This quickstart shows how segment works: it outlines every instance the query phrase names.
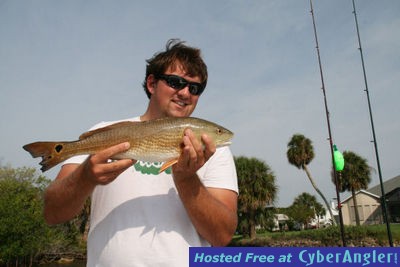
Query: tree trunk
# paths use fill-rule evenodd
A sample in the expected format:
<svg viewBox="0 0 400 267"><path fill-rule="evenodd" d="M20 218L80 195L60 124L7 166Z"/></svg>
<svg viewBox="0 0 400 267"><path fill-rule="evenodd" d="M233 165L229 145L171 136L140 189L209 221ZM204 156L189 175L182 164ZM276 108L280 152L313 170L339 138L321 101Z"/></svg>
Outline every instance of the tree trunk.
<svg viewBox="0 0 400 267"><path fill-rule="evenodd" d="M354 189L352 189L352 195L354 208L356 223L357 226L360 226L360 219L358 210L358 206L356 196Z"/></svg>
<svg viewBox="0 0 400 267"><path fill-rule="evenodd" d="M308 169L306 165L303 165L303 169L304 169L313 187L317 192L323 200L330 215L332 220L333 225L336 225L336 221L331 210L330 206L328 202L320 190L318 189L313 180L311 174ZM339 205L341 204L339 203L338 203Z"/></svg>
<svg viewBox="0 0 400 267"><path fill-rule="evenodd" d="M250 239L252 240L256 238L256 231L255 226L253 222L251 222L249 223L249 227Z"/></svg>
<svg viewBox="0 0 400 267"><path fill-rule="evenodd" d="M256 229L255 220L255 212L254 210L250 210L249 215L249 229L250 239L255 239L256 237L256 231L255 227Z"/></svg>

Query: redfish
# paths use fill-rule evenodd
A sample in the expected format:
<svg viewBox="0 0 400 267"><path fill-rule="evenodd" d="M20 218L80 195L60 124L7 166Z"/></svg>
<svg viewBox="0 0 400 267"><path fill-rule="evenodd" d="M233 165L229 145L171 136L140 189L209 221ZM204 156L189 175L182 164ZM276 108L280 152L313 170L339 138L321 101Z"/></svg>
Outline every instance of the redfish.
<svg viewBox="0 0 400 267"><path fill-rule="evenodd" d="M125 152L117 155L112 159L123 159L125 158L139 160L147 162L162 162L164 163L160 171L161 172L176 163L181 152L183 144L182 140L185 128L190 128L200 142L202 134L207 134L214 142L216 147L220 147L230 145L234 134L229 130L212 122L197 118L192 117L178 118L169 117L159 119L141 122L124 121L84 133L75 141L47 142L37 142L28 144L22 147L31 154L35 158L40 156L43 160L39 163L43 172L55 166L73 156L79 155L94 154L104 149L120 143L126 142L130 142L130 148Z"/></svg>

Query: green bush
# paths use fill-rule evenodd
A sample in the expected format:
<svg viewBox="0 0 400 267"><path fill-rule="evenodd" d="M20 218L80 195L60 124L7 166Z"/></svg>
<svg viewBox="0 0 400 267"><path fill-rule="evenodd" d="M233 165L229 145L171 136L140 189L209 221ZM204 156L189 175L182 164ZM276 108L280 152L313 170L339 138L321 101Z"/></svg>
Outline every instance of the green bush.
<svg viewBox="0 0 400 267"><path fill-rule="evenodd" d="M25 168L18 169L6 168L0 168L0 257L1 261L6 263L12 261L21 262L28 261L36 255L45 242L47 234L44 221L41 214L42 205L41 204L41 191L40 187L45 180L41 177L37 177L34 170Z"/></svg>
<svg viewBox="0 0 400 267"><path fill-rule="evenodd" d="M0 166L0 266L5 265L25 266L33 264L31 263L47 254L58 254L60 251L71 250L71 247L78 247L77 242L78 230L74 224L69 223L53 227L48 227L45 222L42 214L43 206L43 201L42 197L44 190L50 181L43 176L38 175L35 169L29 168L20 168L16 169L9 167L4 167Z"/></svg>

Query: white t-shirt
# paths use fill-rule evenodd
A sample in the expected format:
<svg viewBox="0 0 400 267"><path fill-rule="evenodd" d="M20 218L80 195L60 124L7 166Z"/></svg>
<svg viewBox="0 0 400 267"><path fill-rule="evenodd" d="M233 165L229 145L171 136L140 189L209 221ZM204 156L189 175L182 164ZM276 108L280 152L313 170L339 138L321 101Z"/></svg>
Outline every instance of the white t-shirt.
<svg viewBox="0 0 400 267"><path fill-rule="evenodd" d="M87 249L87 266L121 267L126 266L158 266L185 267L189 265L189 246L209 246L207 241L200 237L190 220L176 190L170 169L158 174L159 169L163 163L148 163L138 161L135 165L129 168L110 184L96 187L92 195L91 220ZM221 188L238 192L237 177L233 158L229 147L218 148L215 153L198 172L199 178L206 187ZM63 164L74 163L82 163L88 156L78 156L68 160ZM97 124L93 129L109 125L115 122ZM129 120L138 122L139 118L134 118Z"/></svg>

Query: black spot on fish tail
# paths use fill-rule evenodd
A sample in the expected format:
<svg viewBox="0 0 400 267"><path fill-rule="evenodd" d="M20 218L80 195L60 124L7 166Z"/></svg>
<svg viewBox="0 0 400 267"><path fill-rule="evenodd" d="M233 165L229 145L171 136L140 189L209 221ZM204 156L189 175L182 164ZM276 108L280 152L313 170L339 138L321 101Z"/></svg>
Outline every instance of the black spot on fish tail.
<svg viewBox="0 0 400 267"><path fill-rule="evenodd" d="M59 144L55 146L55 149L57 153L60 153L63 149L64 148L62 144Z"/></svg>
<svg viewBox="0 0 400 267"><path fill-rule="evenodd" d="M64 151L67 146L67 142L35 142L23 146L23 148L31 154L33 158L40 157L43 159L39 164L43 167L40 170L45 171L53 167L68 158L68 154L66 157Z"/></svg>

